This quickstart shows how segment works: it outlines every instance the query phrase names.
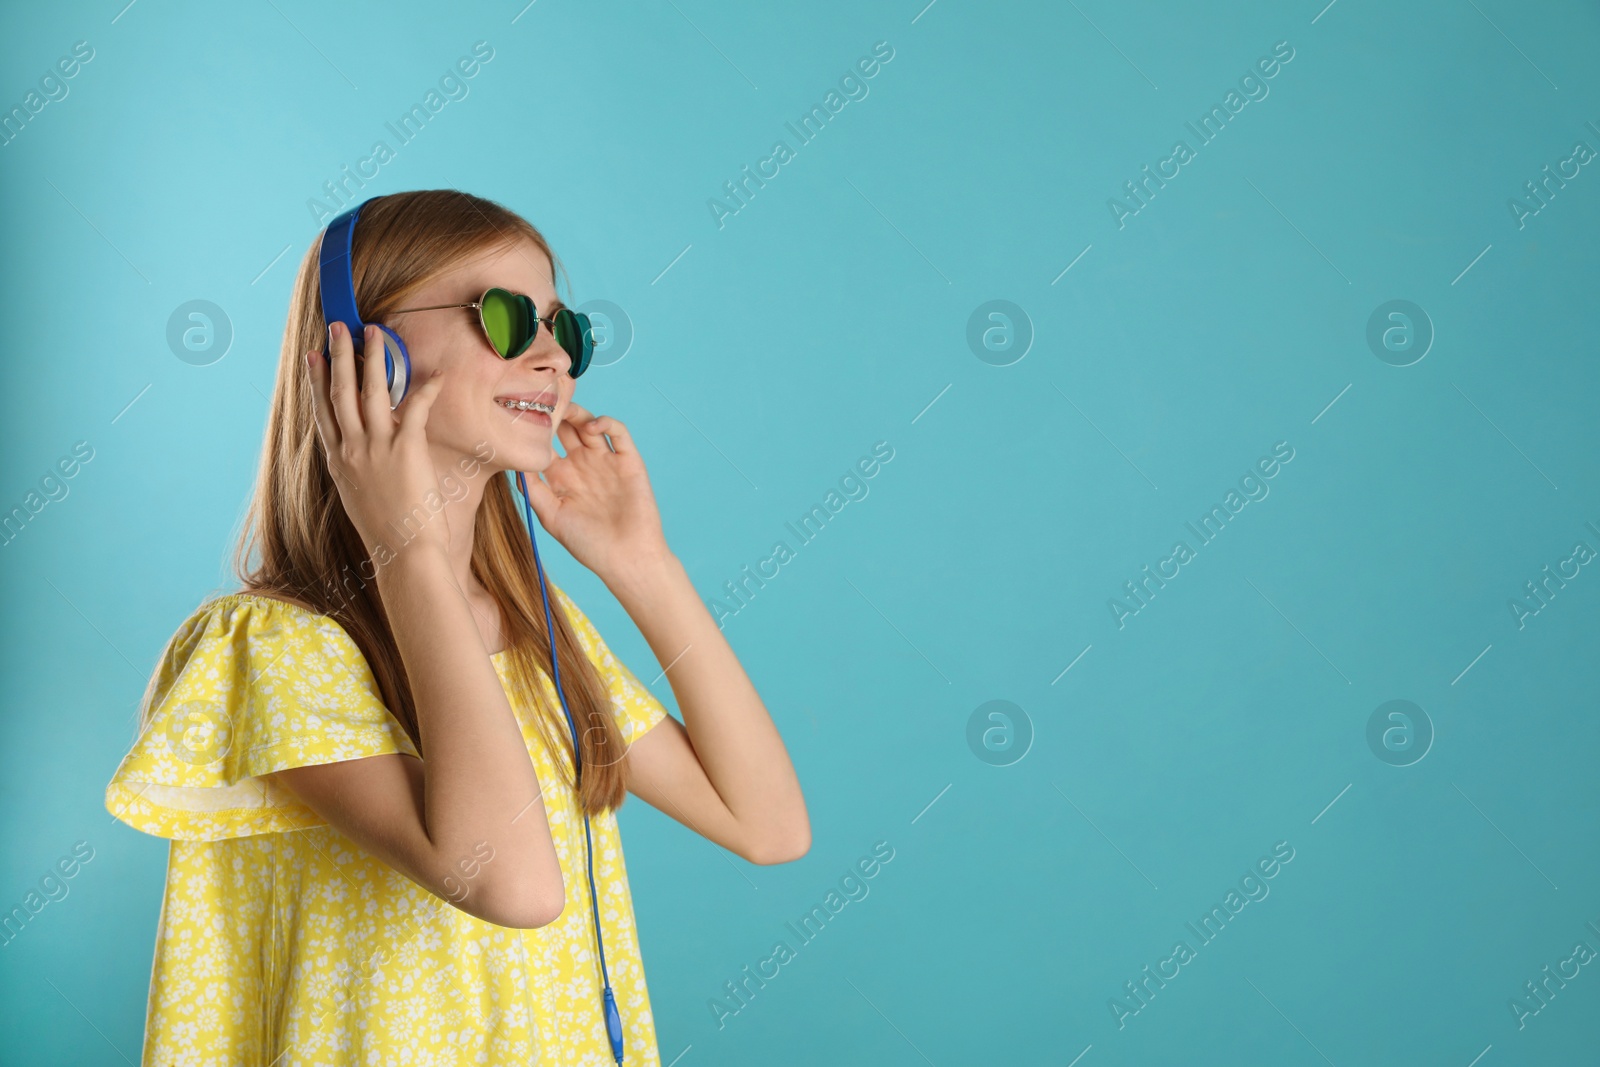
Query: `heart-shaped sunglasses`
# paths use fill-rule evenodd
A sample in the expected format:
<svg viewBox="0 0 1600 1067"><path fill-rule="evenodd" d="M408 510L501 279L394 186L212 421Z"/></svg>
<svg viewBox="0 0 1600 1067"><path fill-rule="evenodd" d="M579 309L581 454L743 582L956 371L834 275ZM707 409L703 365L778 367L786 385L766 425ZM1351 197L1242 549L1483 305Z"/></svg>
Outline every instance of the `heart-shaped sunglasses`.
<svg viewBox="0 0 1600 1067"><path fill-rule="evenodd" d="M586 314L561 306L550 318L540 318L531 297L492 286L476 302L398 309L390 314L452 308L472 308L477 310L479 323L494 350L505 360L519 357L534 341L540 323L545 323L560 346L570 357L569 375L576 379L587 367L592 357L593 343L591 322Z"/></svg>

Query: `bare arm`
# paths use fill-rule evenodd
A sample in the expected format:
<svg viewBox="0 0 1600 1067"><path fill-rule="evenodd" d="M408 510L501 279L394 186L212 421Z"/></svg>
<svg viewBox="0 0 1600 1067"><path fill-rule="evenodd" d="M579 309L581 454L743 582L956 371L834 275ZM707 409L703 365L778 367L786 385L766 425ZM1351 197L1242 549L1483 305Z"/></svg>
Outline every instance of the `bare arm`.
<svg viewBox="0 0 1600 1067"><path fill-rule="evenodd" d="M799 782L782 740L759 695L675 556L668 555L640 562L632 571L618 574L608 583L662 663L672 665L667 675L683 715L683 724L669 717L632 744L628 755L627 788L660 810L753 863L772 864L800 859L810 848L809 820Z"/></svg>
<svg viewBox="0 0 1600 1067"><path fill-rule="evenodd" d="M319 353L308 361L317 403L318 425L348 513L378 565L377 586L411 685L425 760L387 755L277 772L274 778L331 825L410 878L471 914L505 926L534 927L554 921L564 906L564 885L531 757L466 599L449 568L446 521L436 515L395 555L377 538L437 486L422 430L438 381L427 382L408 399L398 420L390 413L382 375L369 375L356 396L352 347L341 325L335 325L331 381Z"/></svg>
<svg viewBox="0 0 1600 1067"><path fill-rule="evenodd" d="M770 864L799 859L810 847L810 822L796 773L774 723L744 669L666 543L642 459L623 423L606 415L596 418L572 402L558 431L567 451L543 472L546 481L529 482L530 498L544 527L605 582L631 616L667 672L685 721L667 718L629 747L627 789L698 833L755 863Z"/></svg>

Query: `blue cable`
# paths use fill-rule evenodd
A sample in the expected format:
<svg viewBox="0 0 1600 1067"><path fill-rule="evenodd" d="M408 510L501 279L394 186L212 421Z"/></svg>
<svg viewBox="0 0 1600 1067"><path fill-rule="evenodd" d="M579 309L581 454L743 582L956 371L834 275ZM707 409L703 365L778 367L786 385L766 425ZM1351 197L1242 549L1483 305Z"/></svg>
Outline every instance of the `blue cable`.
<svg viewBox="0 0 1600 1067"><path fill-rule="evenodd" d="M523 473L518 470L516 478L522 499L543 600L550 648L553 680L572 735L575 772L575 791L578 795L581 810L581 780L582 770L579 740L574 721L564 695L560 680L553 629L553 622L545 580L534 531L535 519ZM603 986L603 1002L607 1032L614 1058L619 1067L623 1062L623 1033L620 1017L608 976L593 872L592 843L588 813L584 810L584 821L588 877Z"/></svg>

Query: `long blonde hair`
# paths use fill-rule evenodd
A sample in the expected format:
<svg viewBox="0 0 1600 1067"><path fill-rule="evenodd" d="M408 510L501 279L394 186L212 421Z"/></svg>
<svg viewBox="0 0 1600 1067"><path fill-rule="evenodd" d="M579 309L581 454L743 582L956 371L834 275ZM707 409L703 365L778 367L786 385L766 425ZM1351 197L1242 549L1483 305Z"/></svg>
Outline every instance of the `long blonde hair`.
<svg viewBox="0 0 1600 1067"><path fill-rule="evenodd" d="M376 588L363 542L349 519L329 471L314 419L310 384L302 366L307 351L322 348L327 333L319 296L318 242L314 242L301 262L290 303L257 483L235 558L235 572L249 591L301 602L336 620L356 643L374 674L382 698L424 757L413 697L398 648ZM357 302L365 322L380 322L427 282L476 254L529 240L560 266L540 232L523 218L494 202L452 189L391 193L365 205L356 228L351 259ZM537 676L551 674L550 653L534 556L508 480L500 474L489 479L475 522L471 569L500 607L513 690L541 713L535 716L547 746L571 752L572 738L560 707L544 695ZM622 806L626 748L602 681L556 596L550 595L562 685L579 734L582 759L581 806L590 815Z"/></svg>

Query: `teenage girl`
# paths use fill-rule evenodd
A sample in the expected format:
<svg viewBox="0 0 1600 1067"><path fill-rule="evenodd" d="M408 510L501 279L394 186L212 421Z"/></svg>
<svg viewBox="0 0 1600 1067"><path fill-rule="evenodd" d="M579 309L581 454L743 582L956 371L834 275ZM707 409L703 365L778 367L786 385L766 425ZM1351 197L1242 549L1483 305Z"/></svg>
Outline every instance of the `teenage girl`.
<svg viewBox="0 0 1600 1067"><path fill-rule="evenodd" d="M315 243L296 278L256 490L238 555L243 591L207 602L175 633L146 692L139 737L107 788L106 807L123 822L172 840L147 1011L144 1064L612 1064L602 983L613 989L628 1065L660 1063L615 812L627 791L753 864L793 861L809 850L809 819L794 769L761 699L666 542L643 460L624 424L575 403L572 358L554 336L556 259L535 227L499 205L455 190L389 194L365 204L354 232L351 265L361 317L397 331L411 355L411 391L393 411L381 367L357 357L343 324L323 322ZM608 586L662 663L683 716L680 724L615 656L577 605L545 576L558 661L552 668L541 577L508 472L522 472L537 522ZM482 304L491 287L532 298L532 341L507 357ZM382 339L369 327L363 351L382 353Z"/></svg>

